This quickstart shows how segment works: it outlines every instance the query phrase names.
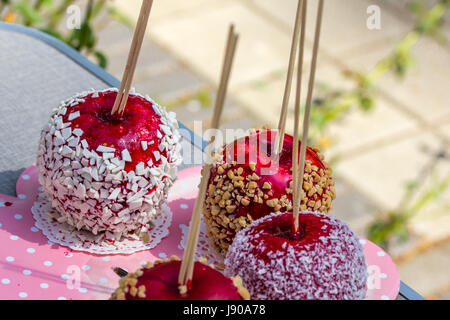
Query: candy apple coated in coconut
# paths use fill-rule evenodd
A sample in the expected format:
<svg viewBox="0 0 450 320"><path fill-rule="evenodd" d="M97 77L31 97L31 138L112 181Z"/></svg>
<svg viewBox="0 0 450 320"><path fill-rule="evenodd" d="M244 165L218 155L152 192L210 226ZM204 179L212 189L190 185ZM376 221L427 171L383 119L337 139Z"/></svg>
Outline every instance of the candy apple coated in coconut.
<svg viewBox="0 0 450 320"><path fill-rule="evenodd" d="M117 89L81 93L61 103L53 112L49 121L42 130L37 157L37 166L41 185L52 201L52 205L61 215L60 222L66 222L78 229L88 230L95 234L102 233L107 240L114 241L123 237L137 237L140 231L144 231L151 227L152 220L159 215L162 204L166 201L168 191L173 184L177 174L177 167L181 162L178 126L174 113L168 113L147 96L130 93L124 115L110 114L117 94Z"/></svg>
<svg viewBox="0 0 450 320"><path fill-rule="evenodd" d="M292 235L293 213L287 212L269 215L257 220L249 227L239 232L229 249L225 261L225 274L240 275L244 285L249 291L252 299L291 300L313 299L318 300L345 300L364 299L366 290L367 268L362 247L356 234L351 230L347 224L331 216L315 212L301 212L299 219L302 232Z"/></svg>
<svg viewBox="0 0 450 320"><path fill-rule="evenodd" d="M224 255L232 242L236 233L250 224L254 220L274 212L292 210L292 161L293 137L285 134L283 147L278 162L272 152L276 137L276 132L269 130L254 130L248 135L225 146L213 164L205 201L204 218L208 233L216 249ZM328 213L332 207L331 202L335 198L334 179L331 175L331 170L317 150L307 147L303 188L305 193L301 203L301 210L310 210Z"/></svg>
<svg viewBox="0 0 450 320"><path fill-rule="evenodd" d="M238 300L249 299L248 291L242 286L240 277L227 278L221 273L212 267L205 264L205 261L199 262L195 262L192 282L189 290L181 292L178 283L178 277L181 265L181 261L176 257L149 263L145 266L134 273L128 275L119 281L119 287L113 294L111 299L116 300Z"/></svg>

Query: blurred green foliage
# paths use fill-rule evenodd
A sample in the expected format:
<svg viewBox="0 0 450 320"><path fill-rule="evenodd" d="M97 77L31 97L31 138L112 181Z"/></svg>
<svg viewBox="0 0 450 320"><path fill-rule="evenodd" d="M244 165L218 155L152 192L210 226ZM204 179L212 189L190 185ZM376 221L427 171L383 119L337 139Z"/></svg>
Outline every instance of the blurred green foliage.
<svg viewBox="0 0 450 320"><path fill-rule="evenodd" d="M86 0L82 1L70 0L0 0L0 20L12 23L16 23L36 28L53 36L61 40L70 46L84 54L95 58L100 66L105 68L108 62L107 55L96 48L98 38L96 32L109 21L114 20L131 26L131 22L112 5L111 1L105 0ZM68 16L68 8L74 5L79 6L81 15L79 28L70 29L63 23ZM81 8L85 9L81 14Z"/></svg>

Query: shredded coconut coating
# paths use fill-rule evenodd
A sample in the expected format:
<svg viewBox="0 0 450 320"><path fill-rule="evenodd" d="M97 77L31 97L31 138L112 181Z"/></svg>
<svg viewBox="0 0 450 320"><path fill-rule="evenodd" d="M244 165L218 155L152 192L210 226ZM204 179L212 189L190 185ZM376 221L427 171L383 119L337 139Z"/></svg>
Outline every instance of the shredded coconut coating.
<svg viewBox="0 0 450 320"><path fill-rule="evenodd" d="M83 229L91 231L95 235L103 233L104 239L112 241L119 240L122 236L137 238L140 232L144 232L151 228L152 220L160 214L161 205L166 201L168 192L177 177L177 167L181 162L178 125L173 112L166 112L165 108L159 106L147 96L131 93L130 96L138 96L150 102L156 115L160 117L160 133L158 141L160 149L164 149L166 156L157 164L140 162L134 170L124 170L130 155L126 149L122 151L121 156L115 155L113 148L99 146L94 150L87 143L82 130L71 127L71 122L80 116L78 111L71 113L71 108L83 103L88 98L96 98L102 93L117 92L115 88L100 91L92 91L81 93L61 103L52 113L49 121L42 130L38 149L36 166L39 172L39 182L52 201L52 205L61 215L60 222L66 222L78 230ZM65 124L62 119L65 114L69 115Z"/></svg>
<svg viewBox="0 0 450 320"><path fill-rule="evenodd" d="M301 214L300 221L308 220L313 222L304 222L305 241L297 241L274 235L270 229L288 219L292 220L292 213L273 213L256 221L249 227L239 232L229 249L225 261L225 275L240 275L244 285L249 291L252 299L259 300L356 300L365 298L367 275L367 268L362 247L356 235L345 222L339 220L332 216L305 211Z"/></svg>

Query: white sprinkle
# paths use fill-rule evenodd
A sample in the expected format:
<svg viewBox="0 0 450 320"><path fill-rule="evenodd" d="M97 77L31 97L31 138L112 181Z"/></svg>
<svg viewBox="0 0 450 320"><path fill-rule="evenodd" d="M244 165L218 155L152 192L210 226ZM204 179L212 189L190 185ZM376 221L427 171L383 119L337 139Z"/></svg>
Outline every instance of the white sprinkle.
<svg viewBox="0 0 450 320"><path fill-rule="evenodd" d="M89 146L86 140L84 138L81 142L82 146L86 149L90 148L89 147Z"/></svg>
<svg viewBox="0 0 450 320"><path fill-rule="evenodd" d="M114 148L108 147L101 145L99 145L96 150L98 152L103 152L101 153L110 152L115 152L116 149Z"/></svg>
<svg viewBox="0 0 450 320"><path fill-rule="evenodd" d="M119 194L121 190L120 188L117 188L113 190L113 191L108 198L110 200L115 200Z"/></svg>
<svg viewBox="0 0 450 320"><path fill-rule="evenodd" d="M146 152L148 145L149 144L145 141L141 141L141 146L144 152L145 150Z"/></svg>
<svg viewBox="0 0 450 320"><path fill-rule="evenodd" d="M72 129L69 127L67 128L62 129L61 134L64 139L65 140L66 140L70 137L72 133Z"/></svg>
<svg viewBox="0 0 450 320"><path fill-rule="evenodd" d="M83 130L81 129L77 128L73 130L73 134L80 137L83 133Z"/></svg>
<svg viewBox="0 0 450 320"><path fill-rule="evenodd" d="M145 173L144 170L144 166L145 166L143 162L139 162L136 166L136 170L135 170L137 175L143 175Z"/></svg>
<svg viewBox="0 0 450 320"><path fill-rule="evenodd" d="M80 112L79 111L75 111L77 112L74 112L70 114L69 113L68 120L71 121L79 117L80 116Z"/></svg>
<svg viewBox="0 0 450 320"><path fill-rule="evenodd" d="M161 157L160 154L160 152L158 151L153 151L154 157L155 157L155 161L159 161Z"/></svg>
<svg viewBox="0 0 450 320"><path fill-rule="evenodd" d="M114 153L112 153L104 152L102 158L103 156L103 160L106 160L114 158Z"/></svg>
<svg viewBox="0 0 450 320"><path fill-rule="evenodd" d="M125 150L122 150L122 159L127 162L131 162L132 160L132 159L128 150L127 149L123 149Z"/></svg>

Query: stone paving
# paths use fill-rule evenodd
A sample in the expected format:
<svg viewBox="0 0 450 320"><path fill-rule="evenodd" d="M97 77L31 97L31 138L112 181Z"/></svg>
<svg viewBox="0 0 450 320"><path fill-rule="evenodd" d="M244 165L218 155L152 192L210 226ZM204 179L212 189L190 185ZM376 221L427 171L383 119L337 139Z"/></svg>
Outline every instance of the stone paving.
<svg viewBox="0 0 450 320"><path fill-rule="evenodd" d="M147 36L139 61L134 84L137 90L149 94L162 103L172 105L175 101L178 118L193 129L193 120L209 120L212 108L204 108L196 97L205 90L214 92L217 85L228 24L233 21L241 36L231 80L226 109L223 119L223 128L248 128L265 124L276 126L279 113L289 52L296 0L283 0L283 6L278 0L167 0L154 3ZM326 152L327 157L339 157L336 167L338 197L334 204L336 215L349 222L358 233L362 234L377 209L392 209L398 205L406 183L417 175L418 169L429 161L430 150L449 149L450 139L450 96L448 75L450 71L450 47L441 45L430 39L421 39L412 51L417 64L402 83L389 74L379 82L377 106L368 114L353 110L342 120L330 126L325 134L332 138L334 143ZM344 1L326 1L316 83L326 83L346 90L354 86L342 74L343 70L370 70L414 25L404 6L407 1L348 0ZM401 261L399 265L402 279L423 294L431 298L449 298L450 276L445 269L450 254L448 241L442 241L450 237L450 218L448 214L435 217L419 216L412 220L411 230L415 235L414 239L439 244ZM99 34L101 48L107 48L110 59L109 71L120 79L133 32L116 22ZM381 7L381 30L369 30L366 26L366 9L371 3ZM315 4L310 0L305 62L310 58ZM139 1L116 0L117 6L130 17L137 17ZM438 168L441 176L450 173L450 161L442 161ZM450 29L446 24L445 32L450 39Z"/></svg>

